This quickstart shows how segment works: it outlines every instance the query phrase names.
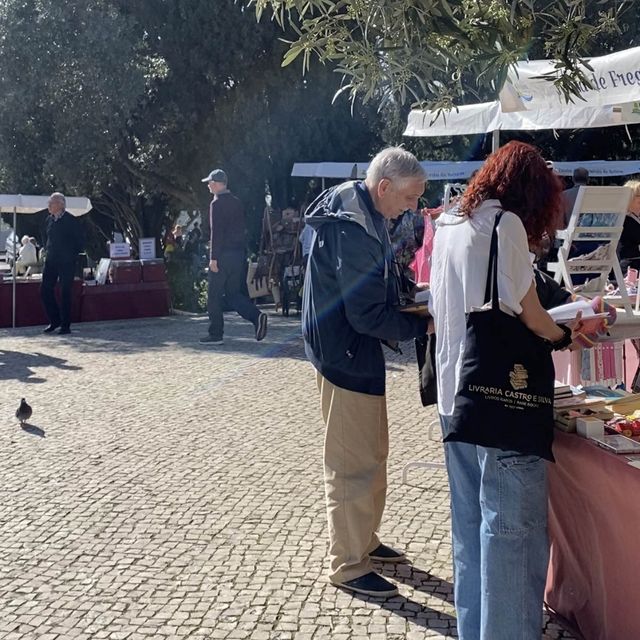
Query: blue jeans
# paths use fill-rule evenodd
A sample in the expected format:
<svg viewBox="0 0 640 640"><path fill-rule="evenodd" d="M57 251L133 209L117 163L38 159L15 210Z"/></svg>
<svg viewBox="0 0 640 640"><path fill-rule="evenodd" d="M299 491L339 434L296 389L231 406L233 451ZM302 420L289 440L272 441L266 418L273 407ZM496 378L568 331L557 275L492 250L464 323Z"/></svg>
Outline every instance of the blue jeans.
<svg viewBox="0 0 640 640"><path fill-rule="evenodd" d="M547 529L547 491L546 462L538 457L458 442L445 443L445 457L450 486L454 576L454 591L459 640L540 640L543 621L543 600L549 556ZM447 416L441 416L443 430L447 428Z"/></svg>

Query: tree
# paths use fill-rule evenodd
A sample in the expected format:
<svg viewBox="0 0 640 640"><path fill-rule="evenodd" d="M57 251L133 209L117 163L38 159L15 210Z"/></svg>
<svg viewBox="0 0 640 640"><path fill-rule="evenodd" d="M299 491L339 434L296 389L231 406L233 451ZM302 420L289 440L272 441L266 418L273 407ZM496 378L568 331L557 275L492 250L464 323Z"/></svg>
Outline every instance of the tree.
<svg viewBox="0 0 640 640"><path fill-rule="evenodd" d="M378 145L379 116L374 108L356 107L354 116L345 102L329 109L340 80L331 67L317 66L304 78L295 67L280 68L285 49L277 25L268 22L256 25L254 14L234 0L217 0L214 12L209 0L142 0L134 3L123 0L88 0L84 3L53 3L40 0L5 0L0 11L0 136L0 176L5 188L26 193L59 190L91 196L96 210L89 216L96 252L115 227L135 242L142 235L159 237L181 209L206 211L210 195L200 180L212 167L223 166L231 176L231 186L246 203L255 237L264 204L265 184L269 185L276 204L286 205L298 186L288 178L293 161L359 159L368 157Z"/></svg>
<svg viewBox="0 0 640 640"><path fill-rule="evenodd" d="M359 95L366 102L375 96L383 102L395 100L417 104L427 102L434 108L449 108L454 104L477 102L495 96L501 87L510 66L531 52L540 57L557 59L561 74L555 83L569 101L576 92L580 82L588 82L579 63L581 56L596 54L599 46L635 42L640 3L628 0L250 0L259 18L270 8L278 24L297 33L283 61L286 66L301 56L304 71L308 69L314 56L324 63L335 63L343 78L342 90L349 92L352 99Z"/></svg>

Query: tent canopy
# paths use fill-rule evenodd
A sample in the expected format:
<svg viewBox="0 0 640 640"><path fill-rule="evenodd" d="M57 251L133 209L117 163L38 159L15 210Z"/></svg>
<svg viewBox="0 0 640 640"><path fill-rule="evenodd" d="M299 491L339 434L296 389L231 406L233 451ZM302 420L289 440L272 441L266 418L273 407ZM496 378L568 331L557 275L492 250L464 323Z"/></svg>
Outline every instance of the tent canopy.
<svg viewBox="0 0 640 640"><path fill-rule="evenodd" d="M317 177L339 179L364 179L370 162L359 162L357 163L295 163L291 173L291 177ZM420 162L427 174L429 180L454 180L466 178L475 170L481 166L482 162L428 161Z"/></svg>
<svg viewBox="0 0 640 640"><path fill-rule="evenodd" d="M498 130L522 130L526 131L556 129L576 129L617 126L631 124L640 124L640 103L629 102L614 105L594 107L581 105L541 109L536 111L504 112L499 101L460 106L449 111L440 113L428 110L412 110L409 115L407 125L403 135L418 137L428 137L483 134Z"/></svg>
<svg viewBox="0 0 640 640"><path fill-rule="evenodd" d="M588 59L585 61L592 69L583 64L581 69L594 87L582 86L578 95L572 99L575 106L586 105L596 107L640 101L640 46L607 55ZM503 112L564 108L568 107L567 101L548 78L558 78L559 73L554 60L521 61L509 70L507 80L500 93L500 100Z"/></svg>
<svg viewBox="0 0 640 640"><path fill-rule="evenodd" d="M636 174L640 174L640 161L608 161L592 160L588 161L554 162L554 168L560 175L571 176L575 168L582 167L588 169L591 177L603 177L624 176ZM443 180L452 181L467 179L471 174L482 166L483 161L453 161L449 162L443 161L424 161L420 163L425 170L429 181ZM342 165L347 168L357 165L358 171L357 179L364 177L368 163L329 163L335 165ZM306 166L312 163L297 163L291 175L301 177L315 177L303 172L305 170L299 168L296 174L296 167ZM340 179L354 179L351 172L338 175L338 171L334 171L334 175L324 177Z"/></svg>
<svg viewBox="0 0 640 640"><path fill-rule="evenodd" d="M2 194L0 196L0 211L10 213L33 214L47 209L48 205L49 196L33 196ZM66 197L66 210L73 215L77 217L84 215L91 210L92 205L89 199L84 197Z"/></svg>
<svg viewBox="0 0 640 640"><path fill-rule="evenodd" d="M582 86L573 102L568 103L551 80L560 74L553 60L522 61L509 70L507 80L500 93L499 101L461 106L440 114L427 110L412 110L404 136L437 136L481 134L503 130L530 130L596 128L640 123L640 46L631 49L588 60L582 69L594 87Z"/></svg>
<svg viewBox="0 0 640 640"><path fill-rule="evenodd" d="M365 166L369 163L337 162L322 162L318 163L295 163L290 176L295 177L340 178L355 178L359 177L358 172L359 165Z"/></svg>

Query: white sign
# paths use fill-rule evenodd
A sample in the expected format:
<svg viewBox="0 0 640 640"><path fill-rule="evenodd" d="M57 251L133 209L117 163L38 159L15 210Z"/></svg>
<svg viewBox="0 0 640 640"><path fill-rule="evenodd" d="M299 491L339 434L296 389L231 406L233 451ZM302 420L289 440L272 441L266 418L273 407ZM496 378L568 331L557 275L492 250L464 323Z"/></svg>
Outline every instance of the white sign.
<svg viewBox="0 0 640 640"><path fill-rule="evenodd" d="M124 242L120 243L111 242L109 245L109 254L112 259L130 258L131 254L131 248L129 244Z"/></svg>
<svg viewBox="0 0 640 640"><path fill-rule="evenodd" d="M152 237L148 238L139 238L139 260L148 260L156 258L156 243L155 238Z"/></svg>
<svg viewBox="0 0 640 640"><path fill-rule="evenodd" d="M640 101L640 46L607 55L586 60L581 69L587 78L590 85L584 84L579 86L579 97L573 97L573 101L576 106L603 106ZM559 73L554 60L521 61L509 71L507 81L500 94L503 112L544 109L568 106L566 101L551 80L541 77L545 75L552 79L558 77Z"/></svg>

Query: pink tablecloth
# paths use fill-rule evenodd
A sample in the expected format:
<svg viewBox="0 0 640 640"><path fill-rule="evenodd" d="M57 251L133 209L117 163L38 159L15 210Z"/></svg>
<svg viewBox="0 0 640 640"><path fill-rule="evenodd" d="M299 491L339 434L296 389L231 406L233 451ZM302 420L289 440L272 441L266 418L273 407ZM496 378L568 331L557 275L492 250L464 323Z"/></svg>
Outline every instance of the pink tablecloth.
<svg viewBox="0 0 640 640"><path fill-rule="evenodd" d="M640 636L640 470L629 466L625 457L609 453L576 435L556 432L554 451L557 462L549 467L551 557L545 599L549 606L563 616L581 632L586 640L631 640Z"/></svg>

